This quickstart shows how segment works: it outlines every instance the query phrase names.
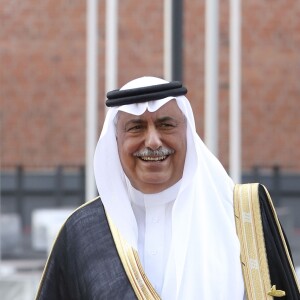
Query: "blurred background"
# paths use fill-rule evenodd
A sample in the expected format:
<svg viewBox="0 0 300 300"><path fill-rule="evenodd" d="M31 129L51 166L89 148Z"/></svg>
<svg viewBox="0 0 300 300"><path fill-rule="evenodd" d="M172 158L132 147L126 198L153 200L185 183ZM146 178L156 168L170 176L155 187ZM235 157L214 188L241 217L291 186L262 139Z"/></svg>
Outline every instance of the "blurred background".
<svg viewBox="0 0 300 300"><path fill-rule="evenodd" d="M117 88L134 78L147 75L183 81L188 90L188 96L194 111L198 133L220 160L236 182L262 182L269 189L280 219L288 237L297 269L300 265L300 120L299 116L300 78L300 2L291 0L198 1L188 0L145 1L131 0L122 1L72 0L0 0L0 156L1 188L0 209L0 294L2 300L33 299L46 259L59 228L72 210L96 195L91 166L93 151L102 126L105 113L105 95L108 90Z"/></svg>

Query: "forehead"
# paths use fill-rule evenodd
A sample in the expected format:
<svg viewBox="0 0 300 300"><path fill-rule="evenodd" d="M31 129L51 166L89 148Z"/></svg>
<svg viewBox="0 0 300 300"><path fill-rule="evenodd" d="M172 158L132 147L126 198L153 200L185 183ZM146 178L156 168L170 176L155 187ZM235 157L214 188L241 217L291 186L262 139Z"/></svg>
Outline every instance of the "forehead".
<svg viewBox="0 0 300 300"><path fill-rule="evenodd" d="M131 119L138 119L136 118L148 120L146 119L151 119L153 120L161 118L168 117L175 119L181 119L185 117L177 104L176 100L175 99L168 102L162 106L157 110L153 112L145 111L142 115L136 116L136 115L125 112L119 111L118 114L118 123L121 122L127 121Z"/></svg>

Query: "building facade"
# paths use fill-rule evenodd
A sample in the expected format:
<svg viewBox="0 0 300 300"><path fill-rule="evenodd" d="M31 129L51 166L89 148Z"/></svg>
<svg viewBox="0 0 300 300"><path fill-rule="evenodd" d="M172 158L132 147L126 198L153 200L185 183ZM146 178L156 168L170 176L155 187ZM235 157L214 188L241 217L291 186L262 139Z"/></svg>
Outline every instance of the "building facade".
<svg viewBox="0 0 300 300"><path fill-rule="evenodd" d="M83 165L85 158L86 45L86 1L74 0L38 1L16 1L6 0L1 2L0 54L1 68L1 168L9 168L20 164L26 168L45 168L60 165ZM298 115L300 92L298 80L300 73L299 57L300 39L300 4L296 1L272 1L244 0L242 4L242 88L242 168L245 173L254 166L270 166L277 165L289 172L300 173L300 140L299 136L300 122ZM136 77L146 75L163 76L163 1L142 1L128 0L119 2L118 47L118 80L119 86ZM184 0L183 7L183 80L189 91L188 95L194 110L199 134L203 137L204 127L204 59L205 1ZM228 167L229 134L228 130L229 60L229 7L227 2L220 1L220 24L219 131L220 161ZM105 1L99 1L99 132L103 123L105 93L104 89L105 51Z"/></svg>

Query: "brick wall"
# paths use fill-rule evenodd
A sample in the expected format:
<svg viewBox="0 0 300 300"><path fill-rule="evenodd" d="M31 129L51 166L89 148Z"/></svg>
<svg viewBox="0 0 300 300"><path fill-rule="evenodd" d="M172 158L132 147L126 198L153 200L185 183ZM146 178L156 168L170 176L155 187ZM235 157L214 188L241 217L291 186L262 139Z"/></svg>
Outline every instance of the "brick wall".
<svg viewBox="0 0 300 300"><path fill-rule="evenodd" d="M85 1L76 0L68 1L25 1L5 0L0 3L1 22L0 37L1 50L0 54L1 70L1 163L9 166L17 164L34 167L42 167L63 164L81 164L84 158L85 94L85 64L86 60L85 39Z"/></svg>
<svg viewBox="0 0 300 300"><path fill-rule="evenodd" d="M290 169L300 170L300 138L299 134L300 122L298 118L300 89L299 81L300 69L300 58L299 54L300 40L300 1L257 1L243 1L243 12L244 16L243 27L243 89L242 96L244 101L243 106L243 138L244 152L243 157L249 167L250 163L261 164L278 164Z"/></svg>
<svg viewBox="0 0 300 300"><path fill-rule="evenodd" d="M85 124L86 24L86 1L77 0L33 1L2 0L0 4L0 81L1 163L3 167L21 164L27 167L44 167L62 164L80 165L84 163ZM286 169L299 172L300 168L300 148L298 108L300 64L299 52L300 46L300 2L291 0L281 1L243 0L242 5L242 77L243 121L242 125L243 167L245 171L255 165L261 164L265 166L277 164ZM163 1L146 1L128 0L119 2L119 86L135 77L145 75L163 76ZM188 96L192 103L199 133L202 137L204 129L203 115L204 107L204 35L205 1L184 0L184 81L189 90ZM220 1L220 79L219 86L220 104L219 115L220 141L220 160L228 167L228 139L229 45L228 28L229 8L227 2ZM103 117L105 29L105 1L99 1L99 117L99 129L101 128Z"/></svg>

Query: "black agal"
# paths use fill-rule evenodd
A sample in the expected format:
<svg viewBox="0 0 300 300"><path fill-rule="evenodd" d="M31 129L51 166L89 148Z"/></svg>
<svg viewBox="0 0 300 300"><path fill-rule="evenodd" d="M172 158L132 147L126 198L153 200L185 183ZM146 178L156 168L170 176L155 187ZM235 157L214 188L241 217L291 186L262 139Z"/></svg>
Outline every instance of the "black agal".
<svg viewBox="0 0 300 300"><path fill-rule="evenodd" d="M150 101L157 100L170 96L175 96L173 97L184 95L187 93L187 89L183 86L181 82L177 81L171 81L173 82L161 84L142 87L130 89L120 90L119 89L111 91L107 93L107 97L106 106L111 107L139 103Z"/></svg>

